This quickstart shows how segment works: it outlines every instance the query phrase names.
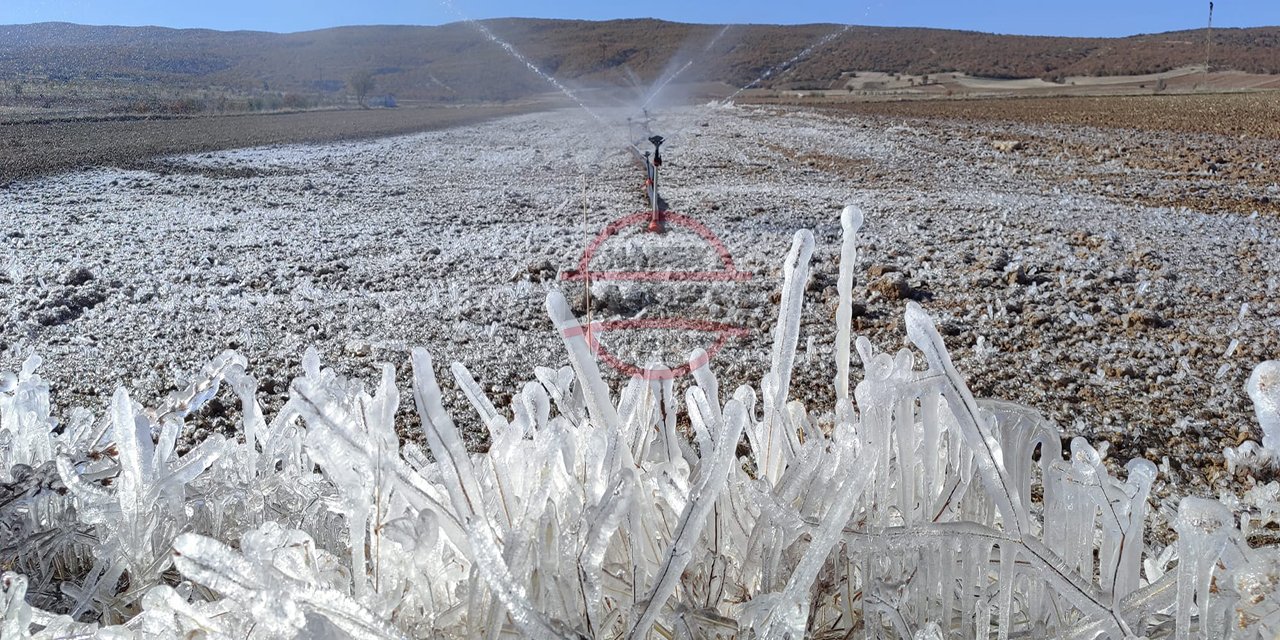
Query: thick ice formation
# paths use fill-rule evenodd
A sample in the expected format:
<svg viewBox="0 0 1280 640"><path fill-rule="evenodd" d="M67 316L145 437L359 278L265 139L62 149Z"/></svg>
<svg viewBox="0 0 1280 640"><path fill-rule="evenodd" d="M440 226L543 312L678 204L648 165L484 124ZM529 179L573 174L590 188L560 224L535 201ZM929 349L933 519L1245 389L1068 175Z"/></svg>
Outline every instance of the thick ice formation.
<svg viewBox="0 0 1280 640"><path fill-rule="evenodd" d="M1266 361L1256 367L1246 383L1246 390L1254 405L1256 415L1263 432L1262 445L1252 441L1246 441L1238 448L1225 448L1224 455L1229 471L1233 473L1237 466L1248 466L1266 463L1275 464L1280 458L1280 361Z"/></svg>
<svg viewBox="0 0 1280 640"><path fill-rule="evenodd" d="M208 365L199 379L155 410L143 409L121 389L102 419L77 410L66 425L55 424L35 357L0 383L0 637L13 638L533 637L542 638L1062 637L1273 637L1280 628L1280 558L1274 549L1250 549L1236 520L1253 521L1218 502L1186 497L1175 518L1176 543L1162 550L1144 547L1148 497L1157 467L1144 459L1128 463L1124 479L1111 476L1099 451L1079 437L1063 453L1060 430L1029 408L973 398L923 308L907 307L907 332L918 352L878 353L864 337L855 342L866 376L849 392L848 360L852 351L848 304L860 211L845 209L837 327L837 406L818 413L787 399L813 237L799 232L788 259L773 358L758 390L743 386L724 399L709 369L698 368L682 399L671 380L632 379L614 398L562 296L552 293L546 306L568 349L570 367L539 370L506 411L495 407L461 364L451 371L492 437L488 452L470 455L442 401L433 363L423 350L412 353L412 389L429 452L396 437L397 375L387 365L373 392L324 368L311 351L282 411L268 421L255 399L256 384L239 355L227 352ZM213 436L182 456L174 446L192 411L221 391L239 398L243 440ZM1269 447L1276 433L1275 363L1261 365L1250 384ZM1259 494L1276 513L1280 486ZM751 453L738 457L744 434Z"/></svg>

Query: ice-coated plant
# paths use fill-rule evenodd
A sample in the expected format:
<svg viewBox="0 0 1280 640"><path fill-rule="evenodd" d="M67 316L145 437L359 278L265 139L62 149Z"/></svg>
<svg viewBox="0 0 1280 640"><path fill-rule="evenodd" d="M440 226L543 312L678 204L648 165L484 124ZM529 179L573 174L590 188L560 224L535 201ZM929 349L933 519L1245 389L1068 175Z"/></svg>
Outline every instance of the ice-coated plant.
<svg viewBox="0 0 1280 640"><path fill-rule="evenodd" d="M1229 471L1233 473L1237 466L1244 466L1280 463L1280 361L1269 361L1256 366L1246 384L1246 390L1254 404L1255 412L1264 434L1261 445L1253 441L1246 441L1238 448L1225 448L1224 455Z"/></svg>
<svg viewBox="0 0 1280 640"><path fill-rule="evenodd" d="M813 238L798 232L784 266L782 301L770 365L758 385L724 393L707 365L681 391L672 380L631 379L621 390L610 390L563 296L551 292L546 307L564 340L570 367L538 370L507 408L497 408L460 363L451 372L491 439L487 453L470 453L443 403L432 360L422 349L412 352L412 391L428 450L396 437L397 374L388 364L372 391L325 368L310 351L281 411L268 421L243 358L228 351L157 409L145 409L117 390L104 417L77 410L63 426L54 422L36 357L0 383L0 638L688 638L1185 638L1274 637L1280 633L1280 551L1248 546L1245 527L1262 516L1207 499L1183 498L1166 549L1147 546L1149 494L1157 467L1139 458L1113 477L1101 452L1079 437L1063 452L1060 429L1026 407L973 398L923 308L908 304L905 327L915 349L883 354L850 330L853 269L861 212L850 206L842 214L844 237L838 287L835 405L816 412L788 398ZM193 411L219 392L239 398L241 438L210 437L180 456L175 447ZM1278 396L1273 363L1261 365L1249 387L1268 437L1273 436ZM852 385L849 362L856 351L866 374ZM1275 486L1260 499L1277 511Z"/></svg>

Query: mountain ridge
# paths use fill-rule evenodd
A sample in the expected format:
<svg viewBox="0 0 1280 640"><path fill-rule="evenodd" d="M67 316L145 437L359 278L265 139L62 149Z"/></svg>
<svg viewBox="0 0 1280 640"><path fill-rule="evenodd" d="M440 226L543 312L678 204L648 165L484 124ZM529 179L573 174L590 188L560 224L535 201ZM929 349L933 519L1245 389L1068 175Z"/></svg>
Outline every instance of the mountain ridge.
<svg viewBox="0 0 1280 640"><path fill-rule="evenodd" d="M691 61L679 81L718 82L740 88L842 28L840 36L760 83L761 87L791 89L837 88L848 73L865 70L916 75L955 72L984 77L1060 79L1067 76L1139 75L1204 64L1206 44L1204 29L1108 38L1009 35L914 27L878 27L830 25L732 25L717 39L723 25L677 23L645 18L604 21L504 18L480 21L491 32L520 50L534 65L564 81L586 86L622 86L652 82L687 59L671 57L683 51ZM378 92L418 100L456 102L516 99L549 90L546 83L465 21L435 26L395 25L354 25L290 33L83 25L53 22L0 26L0 82L67 81L131 83L150 87L197 88L237 92L268 91L323 95L341 93L353 73L373 74ZM1213 29L1212 66L1252 73L1280 73L1280 27Z"/></svg>

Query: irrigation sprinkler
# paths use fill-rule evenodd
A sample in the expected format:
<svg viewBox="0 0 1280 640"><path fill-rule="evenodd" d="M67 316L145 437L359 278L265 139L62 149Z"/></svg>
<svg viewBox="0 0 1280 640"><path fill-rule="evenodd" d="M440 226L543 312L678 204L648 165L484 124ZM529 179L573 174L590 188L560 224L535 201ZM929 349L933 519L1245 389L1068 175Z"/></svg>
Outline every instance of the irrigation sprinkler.
<svg viewBox="0 0 1280 640"><path fill-rule="evenodd" d="M659 135L653 135L647 139L654 147L651 162L647 151L645 155L648 193L651 205L652 215L648 228L649 232L661 232L662 202L658 193L658 169L662 164L662 160L660 148L665 138Z"/></svg>
<svg viewBox="0 0 1280 640"><path fill-rule="evenodd" d="M666 209L666 204L658 192L658 170L662 165L661 145L665 142L665 137L652 133L650 126L651 118L646 108L643 112L643 119L628 118L628 125L633 141L629 148L644 170L644 191L649 203L651 217L647 228L649 232L660 233L662 229L662 216ZM642 150L642 146L646 141L654 147L652 151ZM637 126L640 132L637 136Z"/></svg>

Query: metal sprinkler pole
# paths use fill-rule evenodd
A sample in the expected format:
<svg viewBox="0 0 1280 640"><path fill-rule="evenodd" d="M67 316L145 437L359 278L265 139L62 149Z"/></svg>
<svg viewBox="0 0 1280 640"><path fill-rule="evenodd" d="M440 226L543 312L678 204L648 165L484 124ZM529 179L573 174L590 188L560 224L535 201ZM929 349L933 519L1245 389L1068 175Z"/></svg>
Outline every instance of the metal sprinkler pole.
<svg viewBox="0 0 1280 640"><path fill-rule="evenodd" d="M587 317L586 334L589 341L592 322L592 315L590 270L589 265L584 274L584 301ZM585 174L581 176L581 197L583 209L583 230L587 237L588 242L590 241L588 219L587 180Z"/></svg>
<svg viewBox="0 0 1280 640"><path fill-rule="evenodd" d="M649 182L650 198L652 209L652 216L648 227L648 231L657 233L662 231L661 214L661 201L658 190L658 169L662 164L660 147L664 140L663 136L655 135L648 139L654 147L652 162L647 161L649 154L645 153Z"/></svg>

